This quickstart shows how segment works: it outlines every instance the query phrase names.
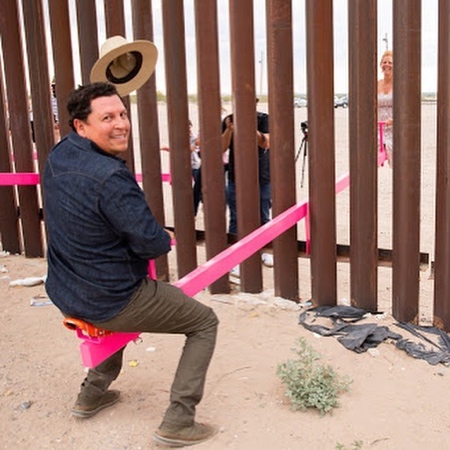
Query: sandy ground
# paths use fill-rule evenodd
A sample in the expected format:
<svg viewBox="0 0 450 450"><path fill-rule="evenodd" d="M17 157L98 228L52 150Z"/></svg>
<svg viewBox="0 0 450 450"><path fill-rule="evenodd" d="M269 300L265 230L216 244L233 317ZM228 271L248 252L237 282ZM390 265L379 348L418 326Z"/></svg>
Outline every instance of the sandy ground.
<svg viewBox="0 0 450 450"><path fill-rule="evenodd" d="M333 337L317 337L297 323L302 306L273 297L272 269L264 268L265 291L259 295L242 295L237 287L231 296L212 296L203 291L196 298L215 309L221 322L217 346L208 375L205 396L198 409L198 420L216 423L221 430L214 439L194 448L213 450L232 449L240 450L267 449L273 450L304 449L322 450L345 449L440 450L448 447L450 398L444 395L449 386L449 369L442 365L433 366L422 360L414 359L388 342L381 344L374 352L357 354L346 349ZM78 350L79 342L74 333L63 328L60 314L53 305L31 306L31 301L46 302L44 286L10 286L11 281L31 277L42 277L46 272L46 259L29 259L16 255L1 255L0 260L0 287L2 294L2 317L0 377L0 449L48 449L131 450L160 448L150 438L168 403L170 386L183 342L183 337L160 335L144 335L141 343L129 345L125 355L123 371L113 386L123 392L121 402L88 420L73 419L69 413L84 374ZM304 337L339 374L352 380L351 391L340 396L340 408L322 418L316 411L296 412L292 410L276 372L277 365L295 357L292 351L298 337ZM421 250L429 253L432 260L434 224L433 217L434 188L435 106L424 106L423 173L424 201ZM379 171L380 199L380 247L390 248L390 203L392 176L390 169L384 168ZM386 312L377 321L402 334L390 316L391 268L379 267L380 310ZM346 141L348 109L336 111L337 124L336 139L342 158L337 163L337 176L347 170ZM421 273L421 322L430 325L433 285L428 268ZM338 235L340 243L347 243L348 236L348 194L342 192L338 199ZM343 304L349 296L349 267L347 263L338 263L339 299ZM309 260L300 259L301 300L309 299ZM298 123L306 117L306 109L296 110ZM299 189L299 199L306 196L305 188Z"/></svg>

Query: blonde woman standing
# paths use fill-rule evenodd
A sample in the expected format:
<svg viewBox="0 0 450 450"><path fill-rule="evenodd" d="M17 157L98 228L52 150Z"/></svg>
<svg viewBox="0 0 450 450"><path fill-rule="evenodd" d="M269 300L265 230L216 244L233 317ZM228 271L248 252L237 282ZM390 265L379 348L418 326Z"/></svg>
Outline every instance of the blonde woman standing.
<svg viewBox="0 0 450 450"><path fill-rule="evenodd" d="M379 80L377 86L378 116L378 122L385 122L384 129L384 137L383 142L386 150L389 166L392 167L393 163L393 53L390 49L383 53L380 63L380 67L383 74L383 79Z"/></svg>

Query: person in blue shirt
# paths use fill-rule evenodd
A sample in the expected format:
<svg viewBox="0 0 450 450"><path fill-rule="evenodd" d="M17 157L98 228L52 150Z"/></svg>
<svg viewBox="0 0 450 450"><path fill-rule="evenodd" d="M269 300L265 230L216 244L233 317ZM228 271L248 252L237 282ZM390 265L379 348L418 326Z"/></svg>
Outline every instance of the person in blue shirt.
<svg viewBox="0 0 450 450"><path fill-rule="evenodd" d="M184 334L186 339L171 391L170 402L160 426L154 433L154 440L167 445L193 445L208 439L216 433L216 427L194 421L196 406L202 399L207 370L215 347L218 319L212 309L189 297L175 286L148 278L148 261L170 252L172 235L159 225L153 216L142 191L121 156L127 150L130 133L130 122L126 108L114 85L102 81L79 87L70 94L68 106L72 131L51 150L43 176L45 218L48 234L48 269L46 289L51 299L64 315L84 320L99 328L120 332L146 332ZM108 387L119 375L122 365L123 348L87 373L72 411L73 416L87 418L119 401L119 392Z"/></svg>

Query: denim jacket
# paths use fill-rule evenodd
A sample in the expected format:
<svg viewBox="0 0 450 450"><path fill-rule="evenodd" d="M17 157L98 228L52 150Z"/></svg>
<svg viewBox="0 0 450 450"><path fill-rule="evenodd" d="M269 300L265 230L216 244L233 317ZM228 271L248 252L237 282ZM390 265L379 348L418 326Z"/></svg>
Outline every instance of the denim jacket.
<svg viewBox="0 0 450 450"><path fill-rule="evenodd" d="M149 208L143 193L130 170L126 166L123 160L104 152L90 140L71 132L52 149L47 162L43 178L45 217L48 234L48 270L46 289L52 301L66 315L94 322L99 322L111 319L122 310L147 274L148 260L170 252L170 236L156 221Z"/></svg>

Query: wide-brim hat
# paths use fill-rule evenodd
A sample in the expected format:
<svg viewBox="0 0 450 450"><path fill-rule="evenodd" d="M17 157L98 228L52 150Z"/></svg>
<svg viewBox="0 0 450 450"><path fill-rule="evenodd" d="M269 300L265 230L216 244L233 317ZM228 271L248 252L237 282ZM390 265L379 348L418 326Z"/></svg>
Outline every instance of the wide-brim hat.
<svg viewBox="0 0 450 450"><path fill-rule="evenodd" d="M119 95L125 96L138 89L150 78L154 71L157 59L158 53L156 46L152 42L145 40L139 40L128 42L123 36L114 36L107 39L101 47L100 57L91 69L90 78L91 82L100 82L98 81L110 82L116 86Z"/></svg>

